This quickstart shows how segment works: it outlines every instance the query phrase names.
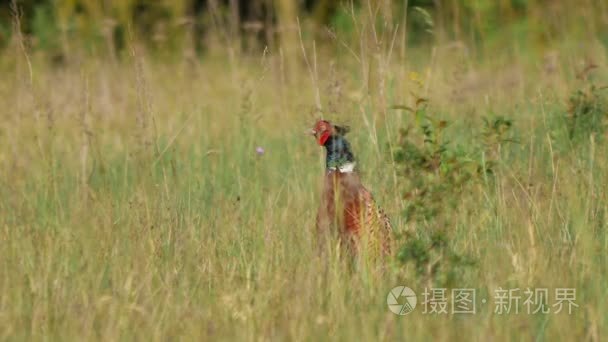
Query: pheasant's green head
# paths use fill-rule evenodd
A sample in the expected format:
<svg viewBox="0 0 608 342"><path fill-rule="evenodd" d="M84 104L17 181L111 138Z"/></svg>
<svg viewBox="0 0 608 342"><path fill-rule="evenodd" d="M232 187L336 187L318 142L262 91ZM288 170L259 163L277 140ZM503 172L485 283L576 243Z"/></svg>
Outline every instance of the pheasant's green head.
<svg viewBox="0 0 608 342"><path fill-rule="evenodd" d="M311 132L312 135L316 138L319 145L324 146L329 138L332 136L342 136L346 134L350 130L348 126L341 126L335 125L330 122L326 120L318 120L315 124Z"/></svg>
<svg viewBox="0 0 608 342"><path fill-rule="evenodd" d="M324 120L319 120L314 126L311 132L317 140L318 144L326 148L326 167L331 170L340 169L341 171L343 167L352 164L354 167L354 157L349 144L344 135L349 131L349 127L333 125L331 122Z"/></svg>

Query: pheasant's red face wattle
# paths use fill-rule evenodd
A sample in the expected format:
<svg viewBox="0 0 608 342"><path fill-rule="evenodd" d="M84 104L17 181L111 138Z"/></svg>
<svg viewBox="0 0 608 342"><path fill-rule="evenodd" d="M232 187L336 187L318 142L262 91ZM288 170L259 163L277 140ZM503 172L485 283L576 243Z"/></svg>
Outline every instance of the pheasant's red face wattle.
<svg viewBox="0 0 608 342"><path fill-rule="evenodd" d="M332 134L332 128L331 124L327 121L323 120L319 120L315 125L313 129L313 133L317 139L318 142L320 146L323 146Z"/></svg>
<svg viewBox="0 0 608 342"><path fill-rule="evenodd" d="M331 134L329 131L325 131L320 134L318 138L318 142L320 146L324 146L326 142L329 138Z"/></svg>

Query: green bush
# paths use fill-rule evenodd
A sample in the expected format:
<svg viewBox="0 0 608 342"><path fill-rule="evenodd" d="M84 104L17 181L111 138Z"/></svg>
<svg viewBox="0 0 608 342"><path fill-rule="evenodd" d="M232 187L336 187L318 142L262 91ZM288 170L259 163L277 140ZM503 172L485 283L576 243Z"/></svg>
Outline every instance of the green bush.
<svg viewBox="0 0 608 342"><path fill-rule="evenodd" d="M586 141L591 134L597 135L601 140L607 129L608 104L604 95L607 87L597 87L594 83L589 83L574 91L569 98L566 121L569 137L573 142Z"/></svg>
<svg viewBox="0 0 608 342"><path fill-rule="evenodd" d="M460 254L449 244L452 218L465 196L473 196L475 185L483 184L499 165L502 145L513 141L511 132L512 124L511 120L501 117L485 118L479 141L470 142L467 149L450 143L446 136L446 130L450 125L447 121L434 119L428 115L428 107L425 101L416 101L420 105L413 111L415 123L402 130L394 157L400 172L406 204L403 215L408 225L416 227L415 232L408 230L404 237L404 242L398 253L398 260L405 264L414 263L418 276L442 285L452 284L463 269L475 264L475 260L468 256Z"/></svg>

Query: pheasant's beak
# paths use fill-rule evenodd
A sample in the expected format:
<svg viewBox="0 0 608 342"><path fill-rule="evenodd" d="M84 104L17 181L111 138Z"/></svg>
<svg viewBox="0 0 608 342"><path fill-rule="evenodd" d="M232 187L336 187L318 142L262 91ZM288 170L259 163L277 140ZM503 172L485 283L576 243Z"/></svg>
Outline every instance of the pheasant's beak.
<svg viewBox="0 0 608 342"><path fill-rule="evenodd" d="M309 132L308 130L308 134L312 136L316 136L317 135L317 131L313 129L312 128Z"/></svg>

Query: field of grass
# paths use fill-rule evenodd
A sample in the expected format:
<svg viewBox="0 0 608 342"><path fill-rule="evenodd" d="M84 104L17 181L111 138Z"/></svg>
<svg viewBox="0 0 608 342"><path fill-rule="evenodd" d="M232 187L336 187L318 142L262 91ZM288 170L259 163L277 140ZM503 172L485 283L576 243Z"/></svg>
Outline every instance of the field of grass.
<svg viewBox="0 0 608 342"><path fill-rule="evenodd" d="M43 52L30 51L16 39L0 57L0 340L404 340L601 340L608 328L608 195L607 120L608 110L608 47L605 32L573 32L539 45L518 40L512 30L488 41L483 51L464 41L432 43L409 47L389 30L379 34L363 24L358 39L314 44L307 34L288 51L270 50L244 54L220 46L195 59L158 57L134 42L119 60L77 53L66 64L53 64ZM349 136L365 183L392 219L397 238L396 255L409 238L423 241L438 230L448 245L425 260L395 256L383 273L363 266L352 269L334 248L320 258L315 249L314 225L324 169L324 152L306 132L320 116L352 127ZM425 112L440 133L450 158L441 161L492 166L492 172L473 172L460 184L440 171L421 176L414 185L408 163L394 157L403 145L403 128L422 129L409 107ZM443 314L423 313L422 294L427 287L452 289L475 288L476 314ZM526 289L548 288L548 305L556 303L555 288L576 288L574 311L528 314L524 302ZM397 285L409 286L418 294L418 308L404 317L388 311L386 294ZM519 313L496 314L496 291L520 288ZM416 197L420 206L438 208L433 214L410 216L404 214ZM512 123L505 135L483 123L500 118ZM435 190L435 198L416 194L425 186ZM466 256L470 263L454 261L453 255ZM412 144L429 147L414 135ZM437 272L423 270L441 264Z"/></svg>

